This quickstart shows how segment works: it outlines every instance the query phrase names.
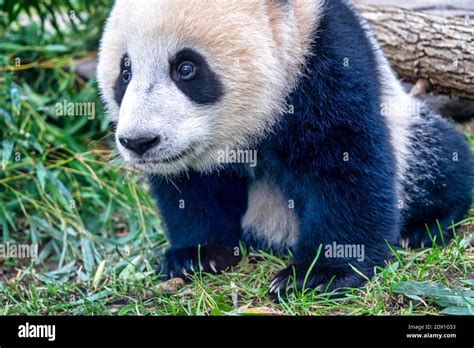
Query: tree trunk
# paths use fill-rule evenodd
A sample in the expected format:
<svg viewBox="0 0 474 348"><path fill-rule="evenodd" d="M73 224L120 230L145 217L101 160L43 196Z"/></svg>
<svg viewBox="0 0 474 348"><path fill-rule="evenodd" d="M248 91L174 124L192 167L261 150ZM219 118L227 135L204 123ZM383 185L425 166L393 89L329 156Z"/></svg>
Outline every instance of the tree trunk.
<svg viewBox="0 0 474 348"><path fill-rule="evenodd" d="M427 80L433 93L474 100L474 21L467 19L448 17L443 17L405 10L394 7L366 5L356 5L356 7L372 27L381 46L392 66L403 80L414 83L419 80Z"/></svg>

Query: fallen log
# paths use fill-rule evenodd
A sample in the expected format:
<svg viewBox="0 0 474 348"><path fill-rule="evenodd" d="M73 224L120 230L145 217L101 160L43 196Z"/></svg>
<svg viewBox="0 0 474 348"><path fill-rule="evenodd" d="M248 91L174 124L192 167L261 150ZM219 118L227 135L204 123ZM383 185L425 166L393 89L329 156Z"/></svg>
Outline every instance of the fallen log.
<svg viewBox="0 0 474 348"><path fill-rule="evenodd" d="M415 83L420 80L425 80L429 83L428 87L434 94L444 94L453 97L474 100L474 21L467 18L444 17L385 6L356 4L355 6L372 27L382 48L394 69L402 79L408 82Z"/></svg>

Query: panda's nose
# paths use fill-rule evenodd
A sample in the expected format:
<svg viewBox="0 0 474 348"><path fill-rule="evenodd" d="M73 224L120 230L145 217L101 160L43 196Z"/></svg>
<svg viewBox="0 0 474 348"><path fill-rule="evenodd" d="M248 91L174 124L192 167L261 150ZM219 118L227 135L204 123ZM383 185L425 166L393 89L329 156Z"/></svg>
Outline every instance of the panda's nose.
<svg viewBox="0 0 474 348"><path fill-rule="evenodd" d="M132 139L133 138L118 138L121 145L139 155L143 155L147 151L153 147L159 144L160 140L159 136L154 137L144 137Z"/></svg>

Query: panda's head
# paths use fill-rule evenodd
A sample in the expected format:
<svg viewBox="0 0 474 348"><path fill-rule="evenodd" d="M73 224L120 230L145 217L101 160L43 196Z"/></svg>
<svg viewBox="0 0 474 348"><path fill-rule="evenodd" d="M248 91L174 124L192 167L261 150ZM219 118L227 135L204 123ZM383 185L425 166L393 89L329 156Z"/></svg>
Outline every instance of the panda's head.
<svg viewBox="0 0 474 348"><path fill-rule="evenodd" d="M207 170L219 165L216 153L225 149L246 149L256 143L277 120L286 95L294 83L304 61L312 32L317 21L318 0L148 0L136 1L118 0L111 13L104 31L99 54L98 81L111 121L117 124L115 136L118 149L125 163L143 171L165 174L177 173L186 169Z"/></svg>

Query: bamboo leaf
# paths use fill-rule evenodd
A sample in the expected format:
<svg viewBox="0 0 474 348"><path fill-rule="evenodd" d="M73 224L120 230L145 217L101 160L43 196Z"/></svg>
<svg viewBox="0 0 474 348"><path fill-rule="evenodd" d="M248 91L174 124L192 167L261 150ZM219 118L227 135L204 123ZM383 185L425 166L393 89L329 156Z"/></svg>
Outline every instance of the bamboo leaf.
<svg viewBox="0 0 474 348"><path fill-rule="evenodd" d="M2 143L2 160L1 167L2 165L2 170L5 170L10 159L11 155L13 151L14 145L13 140L9 139L4 139Z"/></svg>
<svg viewBox="0 0 474 348"><path fill-rule="evenodd" d="M36 161L35 167L38 180L40 184L41 189L44 190L45 188L47 173L47 172L42 162L38 161L37 163Z"/></svg>
<svg viewBox="0 0 474 348"><path fill-rule="evenodd" d="M93 287L96 288L97 288L100 281L102 277L105 267L106 261L104 260L102 260L99 265L96 271L93 281Z"/></svg>

